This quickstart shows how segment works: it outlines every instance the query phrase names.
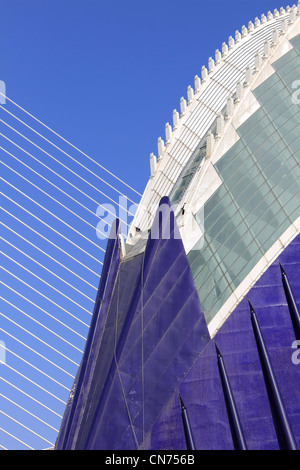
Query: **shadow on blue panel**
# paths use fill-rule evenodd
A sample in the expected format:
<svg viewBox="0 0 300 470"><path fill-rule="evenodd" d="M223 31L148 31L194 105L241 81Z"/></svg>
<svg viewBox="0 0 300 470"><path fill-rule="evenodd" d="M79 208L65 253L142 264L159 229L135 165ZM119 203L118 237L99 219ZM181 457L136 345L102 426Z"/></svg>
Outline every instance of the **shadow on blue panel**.
<svg viewBox="0 0 300 470"><path fill-rule="evenodd" d="M94 316L82 363L79 371L80 379L74 385L67 409L72 408L72 413L66 411L56 448L91 449L132 449L145 447L144 438L150 433L154 423L210 339L185 251L168 198L163 198L161 202L144 252L130 259L120 260L120 251L115 240L113 251L109 244L104 265L112 275L103 281L107 286L101 288L101 299ZM117 253L117 258L111 255Z"/></svg>
<svg viewBox="0 0 300 470"><path fill-rule="evenodd" d="M284 267L289 279L297 305L299 306L299 278L295 273L299 272L300 262L300 235L298 235L261 277L217 333L214 339L220 348L225 359L229 378L247 445L250 450L279 450L279 445L259 355L253 331L249 312L248 297L255 306L264 340L294 437L299 449L300 443L300 364L296 365L292 361L292 345L296 337L281 279L279 260ZM227 412L218 370L214 344L210 342L184 378L147 436L147 449L174 450L184 448L184 435L180 423L180 409L178 397L179 390L188 409L196 447L199 450L229 450L234 448Z"/></svg>

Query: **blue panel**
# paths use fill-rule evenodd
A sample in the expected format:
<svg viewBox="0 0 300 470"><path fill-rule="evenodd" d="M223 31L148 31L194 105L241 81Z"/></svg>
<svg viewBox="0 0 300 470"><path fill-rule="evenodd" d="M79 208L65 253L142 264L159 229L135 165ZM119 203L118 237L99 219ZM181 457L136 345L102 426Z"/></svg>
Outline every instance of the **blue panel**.
<svg viewBox="0 0 300 470"><path fill-rule="evenodd" d="M190 268L170 204L167 198L163 197L146 246L145 252L131 259L122 261L119 266L110 290L103 293L102 304L106 304L100 336L91 331L93 357L89 353L90 361L84 355L83 364L87 363L85 387L81 389L71 425L74 432L67 435L64 448L89 449L132 449L143 446L143 439L151 430L153 424L176 389L210 339ZM158 234L154 232L154 227L159 228ZM172 229L168 233L169 221Z"/></svg>
<svg viewBox="0 0 300 470"><path fill-rule="evenodd" d="M112 226L105 257L97 294L95 304L94 310L83 358L76 376L68 401L56 445L57 449L71 448L73 437L77 430L79 418L79 412L83 410L85 402L85 396L87 385L91 371L91 365L97 352L97 345L102 336L108 311L108 303L112 293L119 264L120 254L119 240L118 235L120 231L119 220L116 220Z"/></svg>
<svg viewBox="0 0 300 470"><path fill-rule="evenodd" d="M184 435L181 423L180 407L178 396L179 391L188 409L197 450L205 449L212 450L233 449L233 445L218 370L214 345L212 341L201 354L188 374L183 380L152 428L147 437L147 449L185 449ZM268 269L250 291L247 296L256 307L257 315L283 400L298 447L300 446L300 366L292 363L292 343L296 340L282 284L278 260L282 263L288 275L298 306L300 305L300 286L299 282L300 260L300 234ZM221 350L225 360L227 370L246 440L249 449L279 449L278 443L252 328L247 299L244 299L232 314L214 338Z"/></svg>

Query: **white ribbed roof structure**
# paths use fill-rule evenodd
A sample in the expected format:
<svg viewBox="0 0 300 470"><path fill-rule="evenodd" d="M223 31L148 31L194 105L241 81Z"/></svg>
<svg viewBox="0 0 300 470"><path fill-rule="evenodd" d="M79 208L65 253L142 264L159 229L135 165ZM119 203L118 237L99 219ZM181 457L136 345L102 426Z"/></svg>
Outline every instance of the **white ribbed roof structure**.
<svg viewBox="0 0 300 470"><path fill-rule="evenodd" d="M183 169L200 141L208 134L207 157L211 157L215 161L215 154L220 143L222 135L228 132L229 119L236 115L238 106L245 102L242 112L244 120L256 110L254 99L247 103L245 96L250 84L252 89L267 78L267 73L272 74L268 68L273 61L289 50L288 39L299 33L300 21L300 1L298 4L263 14L242 28L222 44L221 50L217 49L214 58L210 57L207 66L202 66L201 77L196 75L194 81L194 87L188 85L186 98L182 97L180 101L180 110L173 110L173 124L166 123L166 132L165 141L159 136L158 141L158 158L154 154L150 154L150 166L151 176L145 190L135 217L129 234L128 243L134 244L136 240L136 227L139 233L147 231L150 227L160 199L164 196L170 194ZM228 148L236 142L234 133L228 136L224 146ZM210 135L209 131L217 119L217 136ZM204 198L208 199L216 185L215 180L213 186L208 187ZM194 185L199 179L199 171L206 165L205 160L194 178ZM185 197L180 206L187 202ZM250 103L252 108L247 109ZM202 197L201 204L205 202ZM215 137L218 141L216 146Z"/></svg>
<svg viewBox="0 0 300 470"><path fill-rule="evenodd" d="M274 64L293 50L292 40L300 34L300 1L297 6L282 8L256 19L229 38L228 43L223 43L221 50L216 50L215 57L208 60L208 66L202 66L201 78L196 74L194 88L188 85L186 98L182 97L180 101L180 112L173 110L173 126L166 124L166 140L158 138L158 159L154 154L150 155L150 178L146 187L129 233L127 241L130 254L142 249L144 245L142 240L146 239L160 200L164 196L169 196L176 215L186 253L192 259L196 258L195 251L201 252L207 230L204 214L204 207L223 185L223 181L216 165L220 159L232 149L241 139L238 131L247 120L262 108L255 95L257 89L275 74ZM214 281L215 271L211 267L210 278L200 280L197 262L192 262L192 268L200 299L203 304L210 332L213 336L262 274L300 231L299 210L296 209L280 236L276 236L276 242L267 247L261 249L261 256L243 277L231 279L232 266L228 267L218 252L219 240L211 247L212 252L218 267L222 271L231 292L229 297L222 294L218 295L218 282ZM300 132L299 127L294 123L294 135L296 143ZM289 88L287 108L291 106L293 90ZM266 215L262 212L258 218L260 224L265 224ZM207 240L201 262L205 264L206 249L211 242ZM236 247L227 247L232 257L235 253ZM241 235L239 239L245 246L245 251L249 248ZM285 165L283 156L281 162L276 171ZM271 211L266 201L264 211ZM277 197L270 185L275 202ZM252 233L250 218L247 222ZM291 178L286 173L283 178ZM215 289L215 298L211 297ZM284 203L281 207L285 212ZM272 228L269 222L271 236Z"/></svg>

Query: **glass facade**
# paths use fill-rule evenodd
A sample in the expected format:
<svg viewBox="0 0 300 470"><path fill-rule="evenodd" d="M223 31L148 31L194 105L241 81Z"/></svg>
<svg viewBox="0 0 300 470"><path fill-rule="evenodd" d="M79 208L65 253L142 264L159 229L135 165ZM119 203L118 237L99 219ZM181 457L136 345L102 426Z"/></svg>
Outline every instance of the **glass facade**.
<svg viewBox="0 0 300 470"><path fill-rule="evenodd" d="M293 102L292 95L295 91L292 85L300 76L300 35L290 41L294 48L273 64L275 73L255 90L254 94L262 107L237 129L240 140L214 165L223 183L204 206L205 242L200 250L192 250L188 256L204 313L209 323L224 303L266 252L284 232L300 215L300 105Z"/></svg>

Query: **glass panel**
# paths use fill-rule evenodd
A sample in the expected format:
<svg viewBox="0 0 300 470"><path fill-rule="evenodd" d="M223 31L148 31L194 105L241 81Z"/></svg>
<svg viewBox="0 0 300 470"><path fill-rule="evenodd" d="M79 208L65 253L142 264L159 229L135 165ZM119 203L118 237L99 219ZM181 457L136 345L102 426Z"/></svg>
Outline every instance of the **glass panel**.
<svg viewBox="0 0 300 470"><path fill-rule="evenodd" d="M238 130L240 140L216 163L215 168L224 183L207 202L204 211L205 243L202 249L188 254L200 299L207 321L211 320L236 287L240 284L266 251L270 248L295 219L300 216L300 107L292 103L290 84L291 80L300 77L300 59L296 50L292 50L273 64L276 72L253 92L261 104L261 108L242 124ZM300 48L300 35L291 42Z"/></svg>

